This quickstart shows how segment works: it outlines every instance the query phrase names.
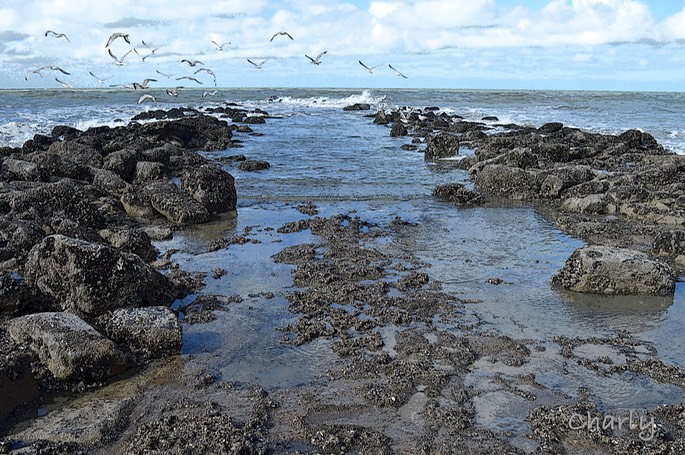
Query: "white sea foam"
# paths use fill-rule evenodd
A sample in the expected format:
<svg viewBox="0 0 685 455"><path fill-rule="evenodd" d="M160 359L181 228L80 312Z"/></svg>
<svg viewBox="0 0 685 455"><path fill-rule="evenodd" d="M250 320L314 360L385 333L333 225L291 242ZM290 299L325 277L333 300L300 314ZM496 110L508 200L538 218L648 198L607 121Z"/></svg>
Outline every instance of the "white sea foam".
<svg viewBox="0 0 685 455"><path fill-rule="evenodd" d="M339 98L333 98L322 96L301 98L288 96L276 97L269 99L269 103L279 103L285 105L289 105L301 107L312 107L335 108L340 108L358 103L367 104L372 106L377 106L385 100L386 96L374 96L369 90L365 90L361 93Z"/></svg>

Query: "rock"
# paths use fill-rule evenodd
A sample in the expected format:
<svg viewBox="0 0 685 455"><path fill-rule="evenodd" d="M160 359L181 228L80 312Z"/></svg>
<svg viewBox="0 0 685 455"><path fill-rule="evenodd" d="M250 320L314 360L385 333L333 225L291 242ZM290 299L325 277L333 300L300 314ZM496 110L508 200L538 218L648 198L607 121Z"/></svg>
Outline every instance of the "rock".
<svg viewBox="0 0 685 455"><path fill-rule="evenodd" d="M174 286L167 277L150 267L137 255L121 251L111 246L78 240L60 235L52 235L47 237L30 251L25 266L25 278L28 285L54 300L56 305L62 310L95 317L117 308L161 305L168 306L174 301L176 294Z"/></svg>
<svg viewBox="0 0 685 455"><path fill-rule="evenodd" d="M125 371L125 360L115 343L101 335L90 325L74 314L61 312L37 313L13 319L8 322L8 332L16 342L28 345L38 356L41 361L57 379L89 382L100 381Z"/></svg>
<svg viewBox="0 0 685 455"><path fill-rule="evenodd" d="M418 148L418 146L414 144L404 144L400 147L402 150L409 151L416 151Z"/></svg>
<svg viewBox="0 0 685 455"><path fill-rule="evenodd" d="M190 224L203 223L209 221L209 213L206 208L187 193L174 184L166 181L156 181L146 186L144 191L148 194L151 205L154 209L170 221L177 224Z"/></svg>
<svg viewBox="0 0 685 455"><path fill-rule="evenodd" d="M384 111L380 110L375 114L375 115L373 124L374 123L380 125L386 125L390 122L387 116Z"/></svg>
<svg viewBox="0 0 685 455"><path fill-rule="evenodd" d="M392 125L390 133L391 138L392 137L398 137L407 136L408 132L407 128L404 124L400 122L397 122Z"/></svg>
<svg viewBox="0 0 685 455"><path fill-rule="evenodd" d="M179 141L185 148L196 150L215 151L225 150L231 146L232 132L227 122L205 114L201 114L174 120L148 123L140 127L140 134L155 137L158 141L169 142Z"/></svg>
<svg viewBox="0 0 685 455"><path fill-rule="evenodd" d="M162 226L146 226L141 228L146 232L150 239L156 241L171 240L173 237L173 232L170 228Z"/></svg>
<svg viewBox="0 0 685 455"><path fill-rule="evenodd" d="M132 217L144 220L148 220L160 216L159 212L152 207L149 194L144 191L131 191L121 196L120 201L126 213Z"/></svg>
<svg viewBox="0 0 685 455"><path fill-rule="evenodd" d="M239 169L245 171L255 171L268 169L272 166L267 161L259 160L248 159L239 163Z"/></svg>
<svg viewBox="0 0 685 455"><path fill-rule="evenodd" d="M681 256L685 254L685 230L679 229L677 230L670 230L658 233L654 238L652 250L656 255L663 256L669 256L673 255L677 256Z"/></svg>
<svg viewBox="0 0 685 455"><path fill-rule="evenodd" d="M44 232L37 223L30 221L17 220L10 216L0 217L0 261L7 261L13 259L17 259L21 261L34 245L40 242L44 236Z"/></svg>
<svg viewBox="0 0 685 455"><path fill-rule="evenodd" d="M133 178L137 163L140 157L138 151L131 149L122 149L107 155L104 160L102 168L113 172L127 182L131 182Z"/></svg>
<svg viewBox="0 0 685 455"><path fill-rule="evenodd" d="M563 128L563 124L559 122L549 122L544 124L538 128L537 132L541 134L549 134L554 133L559 131Z"/></svg>
<svg viewBox="0 0 685 455"><path fill-rule="evenodd" d="M569 188L582 183L592 180L595 176L592 170L589 166L582 166L566 166L553 168L550 173L542 182L540 190L540 196L550 198L558 198L562 192Z"/></svg>
<svg viewBox="0 0 685 455"><path fill-rule="evenodd" d="M538 175L532 172L516 167L511 167L499 164L492 164L484 167L476 173L474 179L477 187L492 195L505 196L509 198L518 200L533 199L539 194L540 183Z"/></svg>
<svg viewBox="0 0 685 455"><path fill-rule="evenodd" d="M1 167L3 171L8 172L15 177L13 180L18 180L39 182L48 181L48 174L38 165L32 162L8 157L2 160Z"/></svg>
<svg viewBox="0 0 685 455"><path fill-rule="evenodd" d="M167 173L167 167L162 163L154 161L138 161L135 166L133 181L136 184L140 184L162 179L166 177Z"/></svg>
<svg viewBox="0 0 685 455"><path fill-rule="evenodd" d="M249 126L245 125L241 125L236 128L236 130L237 132L242 133L251 133L254 131Z"/></svg>
<svg viewBox="0 0 685 455"><path fill-rule="evenodd" d="M162 306L120 309L114 312L107 326L106 331L108 337L116 342L129 348L139 360L146 361L153 359L179 354L182 346L181 326L176 316L169 308Z"/></svg>
<svg viewBox="0 0 685 455"><path fill-rule="evenodd" d="M263 116L259 115L249 115L242 120L242 121L247 124L262 124L266 123L266 121Z"/></svg>
<svg viewBox="0 0 685 455"><path fill-rule="evenodd" d="M104 169L98 169L95 173L93 180L93 186L109 194L119 196L124 194L131 190L132 186L116 173L110 170Z"/></svg>
<svg viewBox="0 0 685 455"><path fill-rule="evenodd" d="M0 313L4 313L12 315L20 312L26 308L32 300L30 292L23 280L15 273L5 272L0 272Z"/></svg>
<svg viewBox="0 0 685 455"><path fill-rule="evenodd" d="M58 181L63 178L67 178L92 182L97 168L92 166L72 162L69 158L52 153L46 152L35 153L24 157L39 166L41 170L47 177L47 181Z"/></svg>
<svg viewBox="0 0 685 455"><path fill-rule="evenodd" d="M233 176L216 165L211 164L207 164L195 168L186 170L181 177L181 188L187 193L200 203L210 212L216 212L220 213L235 210L237 202L237 196Z"/></svg>
<svg viewBox="0 0 685 455"><path fill-rule="evenodd" d="M675 287L675 272L670 266L650 258L644 253L632 250L602 246L589 246L577 249L565 263L564 267L553 277L552 282L568 290L587 293L621 295L626 294L673 295Z"/></svg>
<svg viewBox="0 0 685 455"><path fill-rule="evenodd" d="M370 104L364 103L357 103L343 107L343 111L355 111L370 110L371 107Z"/></svg>
<svg viewBox="0 0 685 455"><path fill-rule="evenodd" d="M159 253L157 249L152 245L150 236L144 230L128 228L124 228L113 231L108 229L100 231L100 235L113 246L123 251L137 255L147 262L154 261Z"/></svg>
<svg viewBox="0 0 685 455"><path fill-rule="evenodd" d="M439 133L429 138L427 142L427 146L424 153L424 158L427 160L431 160L452 157L457 155L459 151L459 141L458 137L444 132L439 132Z"/></svg>
<svg viewBox="0 0 685 455"><path fill-rule="evenodd" d="M563 200L561 204L561 209L584 214L612 214L617 212L617 206L609 201L606 195L602 194L591 194L583 197L570 197Z"/></svg>
<svg viewBox="0 0 685 455"><path fill-rule="evenodd" d="M103 156L96 148L78 141L70 140L63 141L56 141L51 143L48 149L48 153L53 153L61 156L76 164L100 168L103 164Z"/></svg>
<svg viewBox="0 0 685 455"><path fill-rule="evenodd" d="M457 183L438 185L432 192L432 195L461 205L475 205L483 202L484 198L479 194L471 190L467 189L464 185Z"/></svg>

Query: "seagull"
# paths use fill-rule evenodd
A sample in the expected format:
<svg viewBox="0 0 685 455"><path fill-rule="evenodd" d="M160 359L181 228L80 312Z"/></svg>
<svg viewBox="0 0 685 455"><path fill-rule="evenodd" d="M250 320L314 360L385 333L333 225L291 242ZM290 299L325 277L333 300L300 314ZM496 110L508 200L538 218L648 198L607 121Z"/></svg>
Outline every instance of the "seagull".
<svg viewBox="0 0 685 455"><path fill-rule="evenodd" d="M409 78L403 74L389 64L388 66L399 76L403 77L404 78Z"/></svg>
<svg viewBox="0 0 685 455"><path fill-rule="evenodd" d="M269 59L264 60L260 63L258 63L258 64L254 62L249 59L247 59L248 62L253 65L257 69L261 69L262 65Z"/></svg>
<svg viewBox="0 0 685 455"><path fill-rule="evenodd" d="M109 47L112 42L118 38L123 38L126 43L130 44L129 35L129 34L118 32L112 34L109 38L105 47Z"/></svg>
<svg viewBox="0 0 685 455"><path fill-rule="evenodd" d="M284 31L280 31L276 33L271 37L270 42L272 42L277 36L282 35L286 36L292 40L293 40L293 38L288 32Z"/></svg>
<svg viewBox="0 0 685 455"><path fill-rule="evenodd" d="M363 61L359 60L359 64L365 68L367 72L372 73L374 69L382 65L383 64L376 65L372 67L369 67L363 63L361 62Z"/></svg>
<svg viewBox="0 0 685 455"><path fill-rule="evenodd" d="M195 60L191 61L187 59L184 59L180 61L183 62L185 62L189 64L192 68L193 67L199 64L204 66L204 63L198 60Z"/></svg>
<svg viewBox="0 0 685 455"><path fill-rule="evenodd" d="M176 80L186 79L194 81L199 84L202 85L203 85L203 83L197 79L189 76L184 76L176 78Z"/></svg>
<svg viewBox="0 0 685 455"><path fill-rule="evenodd" d="M114 63L119 66L124 65L123 59L133 50L130 50L124 54L121 58L117 58L112 52L111 49L108 49L108 52L111 57L115 60Z"/></svg>
<svg viewBox="0 0 685 455"><path fill-rule="evenodd" d="M148 83L151 82L157 82L157 80L155 79L151 79L147 78L141 83L133 82L133 88L137 90L138 89L147 89L148 87Z"/></svg>
<svg viewBox="0 0 685 455"><path fill-rule="evenodd" d="M43 71L41 70L49 69L54 71L58 71L66 75L70 75L71 73L68 72L59 67L55 66L45 66L41 68L37 71Z"/></svg>
<svg viewBox="0 0 685 455"><path fill-rule="evenodd" d="M321 53L314 59L305 54L305 58L306 57L310 60L312 64L319 65L321 64L320 60L323 55L327 53L327 51L324 51Z"/></svg>
<svg viewBox="0 0 685 455"><path fill-rule="evenodd" d="M178 89L184 88L181 86L177 86L177 87L169 89L166 89L165 91L168 95L173 97L177 97L179 93L178 94Z"/></svg>
<svg viewBox="0 0 685 455"><path fill-rule="evenodd" d="M140 54L136 48L134 46L133 50L137 55L141 57L141 61L145 63L145 59L154 54L154 52L159 48L152 49L150 53L145 55L144 56Z"/></svg>
<svg viewBox="0 0 685 455"><path fill-rule="evenodd" d="M204 91L202 95L202 98L204 98L207 96L213 96L217 95L218 91L217 90L214 90L210 91Z"/></svg>
<svg viewBox="0 0 685 455"><path fill-rule="evenodd" d="M141 40L141 42L146 48L150 49L150 53L153 54L162 46L153 47L151 44L147 43L143 40Z"/></svg>
<svg viewBox="0 0 685 455"><path fill-rule="evenodd" d="M138 100L137 104L140 104L146 100L149 99L155 102L157 102L156 98L153 95L149 94L143 94Z"/></svg>
<svg viewBox="0 0 685 455"><path fill-rule="evenodd" d="M51 30L47 30L45 33L46 38L49 34L50 35L56 38L65 38L69 43L70 41L66 34L62 33L58 33Z"/></svg>
<svg viewBox="0 0 685 455"><path fill-rule="evenodd" d="M223 48L226 46L231 44L231 42L227 42L220 45L216 41L212 40L211 42L215 45L217 51L223 51Z"/></svg>
<svg viewBox="0 0 685 455"><path fill-rule="evenodd" d="M25 80L28 80L30 74L37 74L41 77L43 77L42 73L41 72L42 68L38 68L40 69L33 69L35 70L28 69L26 70L25 75Z"/></svg>
<svg viewBox="0 0 685 455"><path fill-rule="evenodd" d="M166 74L158 70L155 70L157 73L161 75L167 77L165 78L170 78L174 75L172 74Z"/></svg>
<svg viewBox="0 0 685 455"><path fill-rule="evenodd" d="M67 83L62 81L56 77L55 76L55 80L59 83L63 85L64 87L69 88L73 88L73 86Z"/></svg>
<svg viewBox="0 0 685 455"><path fill-rule="evenodd" d="M112 76L105 78L101 78L95 75L93 72L89 71L89 74L93 77L101 84L105 83L103 82L105 81L111 77Z"/></svg>
<svg viewBox="0 0 685 455"><path fill-rule="evenodd" d="M198 74L200 72L206 72L212 76L214 80L214 84L216 87L216 77L215 73L211 70L207 68L200 68L194 72L194 74Z"/></svg>

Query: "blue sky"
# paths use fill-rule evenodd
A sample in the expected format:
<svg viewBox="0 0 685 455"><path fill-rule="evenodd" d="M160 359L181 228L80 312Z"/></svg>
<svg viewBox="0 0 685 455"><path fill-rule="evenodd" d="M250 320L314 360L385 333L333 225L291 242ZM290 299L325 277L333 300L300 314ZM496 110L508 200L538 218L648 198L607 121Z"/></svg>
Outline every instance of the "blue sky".
<svg viewBox="0 0 685 455"><path fill-rule="evenodd" d="M209 2L162 0L104 2L99 0L4 0L0 5L0 88L62 87L57 80L74 87L102 87L125 85L151 78L150 88L180 86L213 89L214 77L206 70L195 73L202 65L213 72L219 87L322 87L493 88L685 91L685 0L382 0L216 0ZM104 44L113 32L128 33L131 43L118 39L108 48L118 58L127 53L123 65L116 65ZM305 55L314 57L326 50L320 65L311 65ZM47 29L66 34L69 40L44 35ZM58 66L71 74L46 69L36 73L30 71L47 66ZM271 35L284 29L295 39L279 36L270 41ZM201 60L203 64L192 68L181 60ZM358 62L379 66L370 74ZM267 62L258 70L246 60ZM387 65L399 69L407 78L398 77ZM220 52L212 42L228 43Z"/></svg>

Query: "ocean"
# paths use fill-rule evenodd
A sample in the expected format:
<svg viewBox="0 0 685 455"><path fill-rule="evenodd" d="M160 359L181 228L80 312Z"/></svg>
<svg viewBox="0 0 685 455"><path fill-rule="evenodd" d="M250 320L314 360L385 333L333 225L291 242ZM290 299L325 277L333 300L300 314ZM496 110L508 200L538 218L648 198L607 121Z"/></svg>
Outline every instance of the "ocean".
<svg viewBox="0 0 685 455"><path fill-rule="evenodd" d="M410 139L390 137L388 127L373 124L367 113L404 106L425 108L431 105L473 121L494 115L500 124L513 123L537 127L551 121L595 132L618 134L633 127L652 134L666 149L685 155L684 93L441 90L251 89L220 89L216 96L202 97L203 90L181 90L177 98L168 97L163 90L148 90L159 102L136 103L142 92L130 90L0 90L0 145L18 146L37 133L48 134L54 126L64 124L81 129L101 125L118 125L142 111L183 106L201 108L230 102L270 113L266 123L250 126L259 135L235 134L242 147L205 154L215 158L239 154L271 163L269 171L245 172L228 165L226 169L235 177L238 196L237 216L179 231L173 240L156 243L160 250L177 249L173 259L188 271L209 272L219 266L229 272L222 280L207 280L206 294L256 295L267 290L275 291L276 298L251 303L251 312L239 306L211 323L184 327L184 354L208 355L207 363L226 380L256 382L265 388L294 387L318 380L321 366L336 361L327 342L319 342L299 347L283 346L278 328L294 320L283 294L293 286L289 267L275 264L270 257L291 244L312 240L309 233L281 235L269 229L306 216L294 209L295 204L312 201L321 215L354 214L380 225L388 225L396 216L418 225L411 237L397 240L427 264L431 279L441 282L445 292L481 302L471 309L486 330L518 339L550 341L555 337L611 337L625 330L656 349L659 359L685 367L685 340L681 335L685 319L685 289L678 282L674 299L577 296L560 293L550 287L550 278L562 267L565 260L582 242L565 234L529 204L514 203L464 209L437 200L430 195L435 185L453 182L471 185L468 173L455 167L454 161L424 162L423 154L400 149ZM680 400L683 391L649 381L615 378L599 381L588 371L576 368L571 375L560 373L566 365L532 365L537 383L572 396L582 386L600 398L605 408L646 408ZM495 413L496 403L482 410L479 423L503 431L524 432L525 422ZM218 251L207 251L207 243L217 236L229 237L249 231L259 243L232 246ZM356 103L370 103L371 111L342 111L343 107ZM472 377L494 374L484 362ZM524 417L528 404L505 411ZM495 276L506 283L497 287L486 281Z"/></svg>

